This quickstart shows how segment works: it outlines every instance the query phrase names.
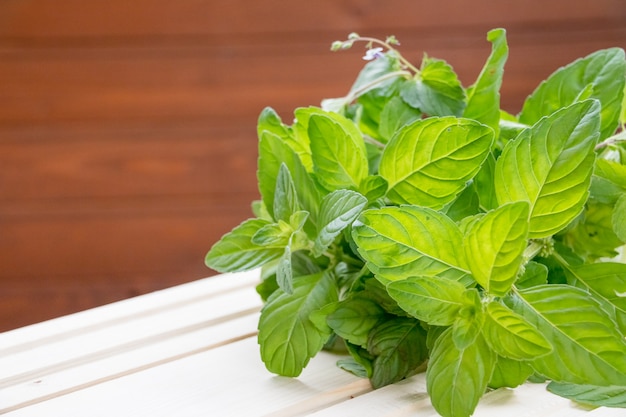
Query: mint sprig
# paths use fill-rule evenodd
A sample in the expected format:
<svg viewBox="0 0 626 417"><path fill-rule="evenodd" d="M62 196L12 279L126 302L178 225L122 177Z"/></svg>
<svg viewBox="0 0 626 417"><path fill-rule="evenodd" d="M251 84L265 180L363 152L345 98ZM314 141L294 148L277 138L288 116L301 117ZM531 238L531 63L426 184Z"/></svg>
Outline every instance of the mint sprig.
<svg viewBox="0 0 626 417"><path fill-rule="evenodd" d="M401 55L396 37L381 40L353 34L330 48L338 51L365 44L365 66L345 96L324 100L321 107L296 108L294 122L288 125L270 108L263 109L258 122L259 150L258 173L260 200L254 203L256 217L243 222L214 245L206 256L206 265L222 273L261 268L263 280L257 289L265 301L259 324L261 358L270 372L295 377L323 347L345 345L345 355L337 365L369 380L376 389L425 370L429 395L436 410L444 417L469 417L488 388L514 387L528 380L549 380L551 392L588 404L623 407L626 385L626 266L623 262L626 237L626 98L626 58L619 47L598 51L555 71L530 95L517 116L500 109L500 89L509 52L504 29L495 29L486 36L493 49L474 85L463 87L450 64L427 56L416 66Z"/></svg>

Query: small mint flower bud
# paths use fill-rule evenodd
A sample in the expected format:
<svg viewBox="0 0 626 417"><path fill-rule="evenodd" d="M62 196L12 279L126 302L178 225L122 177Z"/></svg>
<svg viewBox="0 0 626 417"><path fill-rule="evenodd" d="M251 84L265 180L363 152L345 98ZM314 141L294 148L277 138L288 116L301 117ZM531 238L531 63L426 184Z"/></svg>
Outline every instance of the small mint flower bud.
<svg viewBox="0 0 626 417"><path fill-rule="evenodd" d="M386 37L386 43L390 45L400 45L400 43L397 38L393 35Z"/></svg>
<svg viewBox="0 0 626 417"><path fill-rule="evenodd" d="M379 47L375 48L367 49L366 54L363 58L364 60L369 61L374 60L378 58L380 58L384 56L383 52L382 54L383 49L382 47Z"/></svg>
<svg viewBox="0 0 626 417"><path fill-rule="evenodd" d="M349 40L354 40L360 38L360 37L357 32L353 32L349 34L348 37Z"/></svg>
<svg viewBox="0 0 626 417"><path fill-rule="evenodd" d="M337 51L343 48L344 43L341 41L334 41L331 45L331 51Z"/></svg>

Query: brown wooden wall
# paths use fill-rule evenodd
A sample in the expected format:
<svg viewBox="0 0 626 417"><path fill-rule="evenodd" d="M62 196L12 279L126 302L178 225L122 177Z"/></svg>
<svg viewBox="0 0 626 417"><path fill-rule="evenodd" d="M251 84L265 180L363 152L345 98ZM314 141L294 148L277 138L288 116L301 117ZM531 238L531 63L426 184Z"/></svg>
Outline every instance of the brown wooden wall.
<svg viewBox="0 0 626 417"><path fill-rule="evenodd" d="M626 46L626 2L622 0L472 0L427 1L415 0L264 0L1 0L0 5L0 331L211 275L202 262L207 249L223 234L250 215L249 202L256 198L256 119L263 106L271 105L288 121L294 107L318 104L322 98L344 95L361 66L362 49L331 54L329 44L353 31L383 37L393 33L402 41L402 52L417 62L425 51L452 64L466 86L474 80L490 50L484 34L493 27L507 28L510 50L503 88L503 107L512 112L518 111L525 96L555 68L602 47Z"/></svg>

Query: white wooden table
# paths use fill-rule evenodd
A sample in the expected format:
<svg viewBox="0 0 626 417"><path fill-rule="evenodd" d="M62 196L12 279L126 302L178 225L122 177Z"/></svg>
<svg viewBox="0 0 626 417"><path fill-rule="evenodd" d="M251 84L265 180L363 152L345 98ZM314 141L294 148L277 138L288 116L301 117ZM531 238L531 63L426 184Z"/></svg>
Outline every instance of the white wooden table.
<svg viewBox="0 0 626 417"><path fill-rule="evenodd" d="M257 272L217 276L12 331L0 334L0 413L13 417L32 416L42 417L149 416L185 417L192 416L436 416L427 396L423 375L374 391L370 389L369 382L336 368L337 355L324 352L315 357L297 380L275 376L266 371L260 359L256 339L256 329L261 302L254 289L258 279ZM572 417L582 415L593 417L626 416L626 410L605 408L587 409L546 392L543 385L529 384L514 390L499 390L488 393L477 408L475 416L511 417L519 416Z"/></svg>

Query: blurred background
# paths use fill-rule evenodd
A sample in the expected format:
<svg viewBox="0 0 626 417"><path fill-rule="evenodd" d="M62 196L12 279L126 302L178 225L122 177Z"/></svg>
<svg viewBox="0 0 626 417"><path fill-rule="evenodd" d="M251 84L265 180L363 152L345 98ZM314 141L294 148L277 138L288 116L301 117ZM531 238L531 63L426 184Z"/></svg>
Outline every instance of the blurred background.
<svg viewBox="0 0 626 417"><path fill-rule="evenodd" d="M516 114L527 95L555 69L598 49L615 46L626 48L626 0L540 0L515 1L327 0L304 1L262 0L0 0L0 331L62 315L212 275L204 265L204 256L215 240L251 215L250 202L256 198L256 119L264 106L271 106L289 123L297 106L318 105L323 98L345 95L362 65L363 45L338 53L329 52L331 41L344 39L351 31L383 38L393 34L400 40L403 54L418 64L424 52L451 63L466 87L474 81L491 49L485 35L490 28L506 27L510 51L502 91L502 108Z"/></svg>

